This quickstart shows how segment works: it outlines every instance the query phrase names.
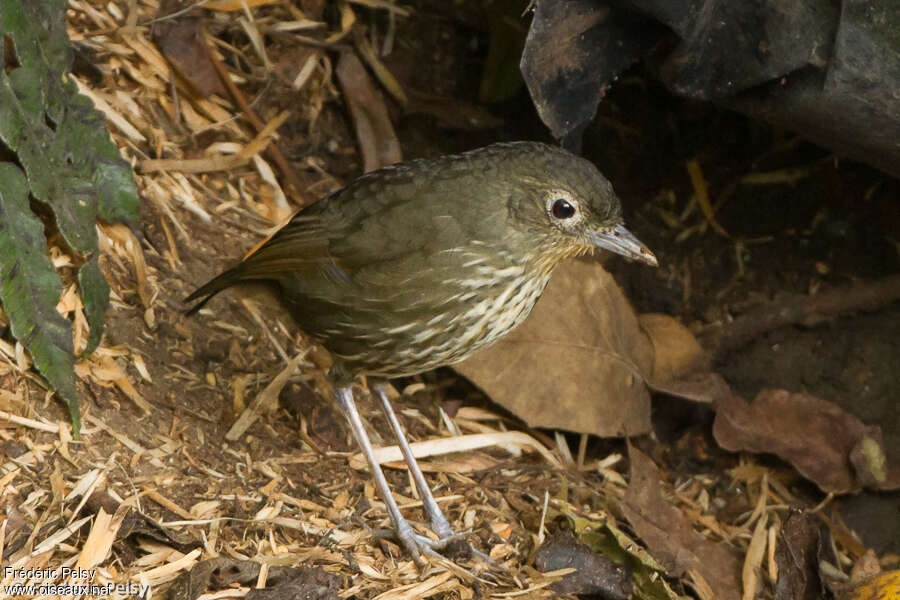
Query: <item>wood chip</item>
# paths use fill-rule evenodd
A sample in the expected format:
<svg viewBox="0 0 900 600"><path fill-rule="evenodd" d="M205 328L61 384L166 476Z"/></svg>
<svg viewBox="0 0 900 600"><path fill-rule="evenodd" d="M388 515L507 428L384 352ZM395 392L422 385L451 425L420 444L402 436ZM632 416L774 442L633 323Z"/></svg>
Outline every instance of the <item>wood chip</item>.
<svg viewBox="0 0 900 600"><path fill-rule="evenodd" d="M480 448L508 444L513 444L536 450L549 464L558 469L562 469L562 465L556 457L532 437L522 432L516 431L466 435L449 438L441 438L411 443L410 446L414 455L417 459L429 456L435 456L458 452L469 451ZM379 464L403 461L402 453L399 446L394 446L375 448L375 456ZM363 470L367 468L367 463L360 452L350 457L350 465L355 469Z"/></svg>
<svg viewBox="0 0 900 600"><path fill-rule="evenodd" d="M257 396L251 404L240 416L225 435L226 440L233 441L241 437L249 426L259 418L261 412L268 408L275 406L279 394L304 357L308 352L304 351L299 353L289 361L287 366L283 368L267 387Z"/></svg>

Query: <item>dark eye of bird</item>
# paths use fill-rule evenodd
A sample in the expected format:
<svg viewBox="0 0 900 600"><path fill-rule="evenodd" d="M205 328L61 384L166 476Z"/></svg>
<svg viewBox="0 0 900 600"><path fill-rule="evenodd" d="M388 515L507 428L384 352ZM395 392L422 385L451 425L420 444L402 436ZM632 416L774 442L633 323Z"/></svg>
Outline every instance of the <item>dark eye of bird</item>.
<svg viewBox="0 0 900 600"><path fill-rule="evenodd" d="M576 211L575 207L563 198L558 198L553 203L551 210L553 217L560 219L567 219L573 216Z"/></svg>

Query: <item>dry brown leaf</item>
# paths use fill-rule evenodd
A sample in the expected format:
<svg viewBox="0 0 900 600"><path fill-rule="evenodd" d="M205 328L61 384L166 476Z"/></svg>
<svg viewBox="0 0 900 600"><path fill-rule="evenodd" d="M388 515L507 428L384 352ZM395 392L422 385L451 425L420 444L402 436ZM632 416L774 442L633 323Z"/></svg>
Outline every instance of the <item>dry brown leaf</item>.
<svg viewBox="0 0 900 600"><path fill-rule="evenodd" d="M498 343L456 366L456 370L480 387L491 399L514 413L531 426L561 429L604 436L638 435L650 431L650 396L643 377L652 370L653 352L650 341L642 331L628 302L612 278L597 262L566 261L557 269L542 298L524 323Z"/></svg>
<svg viewBox="0 0 900 600"><path fill-rule="evenodd" d="M648 384L654 392L659 392L700 403L714 404L721 398L732 394L730 387L723 377L713 372L698 371L674 380L648 380Z"/></svg>
<svg viewBox="0 0 900 600"><path fill-rule="evenodd" d="M166 19L156 22L152 30L152 40L170 63L177 74L187 83L197 95L204 98L214 94L225 95L225 90L206 50L204 40L205 32L202 18L189 14L185 14L173 19ZM161 4L158 15L163 16L170 14L181 8L181 3L169 0Z"/></svg>
<svg viewBox="0 0 900 600"><path fill-rule="evenodd" d="M858 490L864 486L889 488L897 483L896 468L886 481L879 482L871 471L879 462L867 463L865 456L874 454L883 459L880 427L866 425L856 417L830 402L808 394L788 392L784 390L767 390L759 393L752 404L732 395L722 397L718 401L713 433L719 445L728 450L773 453L790 463L804 476L826 492L845 493Z"/></svg>
<svg viewBox="0 0 900 600"><path fill-rule="evenodd" d="M356 131L357 138L364 163L364 171L368 172L384 166L402 161L402 153L386 108L382 94L376 89L364 66L354 53L345 50L341 55L336 69L336 73Z"/></svg>
<svg viewBox="0 0 900 600"><path fill-rule="evenodd" d="M652 371L653 380L664 381L676 380L693 371L703 362L704 358L703 350L691 332L682 324L672 317L662 314L643 314L638 317L641 329L648 335L653 345L654 353L654 361Z"/></svg>
<svg viewBox="0 0 900 600"><path fill-rule="evenodd" d="M662 494L659 470L649 457L632 447L629 454L631 464L630 480L622 510L637 535L643 540L652 556L665 567L670 576L681 577L692 570L700 575L713 592L716 600L737 600L740 596L739 575L741 568L738 558L725 544L712 542L693 530L691 522L680 510L666 501Z"/></svg>

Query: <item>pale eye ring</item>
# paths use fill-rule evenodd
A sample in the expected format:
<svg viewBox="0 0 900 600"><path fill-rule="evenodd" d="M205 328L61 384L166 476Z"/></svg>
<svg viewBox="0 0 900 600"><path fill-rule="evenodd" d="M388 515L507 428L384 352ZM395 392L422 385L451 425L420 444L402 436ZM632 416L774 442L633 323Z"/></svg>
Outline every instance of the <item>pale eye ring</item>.
<svg viewBox="0 0 900 600"><path fill-rule="evenodd" d="M552 203L550 212L556 219L568 219L574 216L577 212L576 207L565 198L556 198Z"/></svg>

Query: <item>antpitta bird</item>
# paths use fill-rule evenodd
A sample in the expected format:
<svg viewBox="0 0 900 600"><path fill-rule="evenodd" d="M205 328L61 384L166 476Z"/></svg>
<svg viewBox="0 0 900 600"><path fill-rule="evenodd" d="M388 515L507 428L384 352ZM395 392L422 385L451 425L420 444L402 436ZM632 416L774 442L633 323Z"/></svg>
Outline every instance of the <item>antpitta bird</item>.
<svg viewBox="0 0 900 600"><path fill-rule="evenodd" d="M339 405L368 461L397 536L419 565L422 553L430 553L457 538L434 499L385 392L385 379L408 376L460 361L506 335L527 317L562 259L601 248L656 266L656 257L623 226L620 205L610 184L590 162L556 147L530 142L499 143L466 153L398 164L365 174L342 189L303 210L248 257L195 291L186 301L200 300L193 313L221 290L243 282L268 282L302 330L320 342L335 358L329 373ZM397 438L438 542L416 534L399 510L377 461L352 396L352 382L365 374Z"/></svg>

